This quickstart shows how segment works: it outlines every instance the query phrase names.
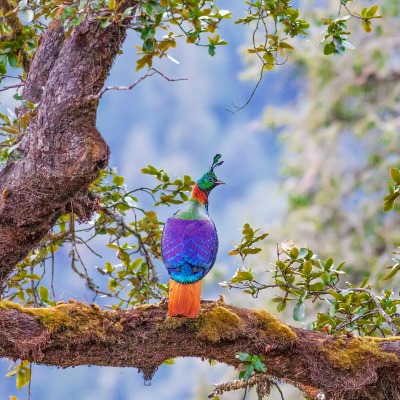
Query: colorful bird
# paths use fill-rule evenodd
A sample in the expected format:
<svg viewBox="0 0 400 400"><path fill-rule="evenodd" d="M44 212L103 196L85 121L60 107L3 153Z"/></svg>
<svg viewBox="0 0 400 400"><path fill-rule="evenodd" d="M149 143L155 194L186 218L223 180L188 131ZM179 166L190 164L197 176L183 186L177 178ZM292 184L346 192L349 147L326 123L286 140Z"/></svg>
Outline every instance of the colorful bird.
<svg viewBox="0 0 400 400"><path fill-rule="evenodd" d="M192 190L190 199L185 203L184 207L166 221L161 242L162 258L171 278L170 282L168 312L168 316L180 316L195 318L198 314L200 307L200 300L202 280L214 265L218 249L218 238L215 225L208 215L208 196L212 189L225 182L217 179L213 169L223 164L218 153L214 158L210 168L195 184Z"/></svg>

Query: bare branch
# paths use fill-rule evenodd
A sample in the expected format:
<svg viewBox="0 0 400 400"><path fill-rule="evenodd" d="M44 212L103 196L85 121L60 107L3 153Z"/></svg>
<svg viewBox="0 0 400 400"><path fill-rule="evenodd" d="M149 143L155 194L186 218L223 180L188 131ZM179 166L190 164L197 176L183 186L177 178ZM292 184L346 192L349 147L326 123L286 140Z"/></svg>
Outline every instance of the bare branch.
<svg viewBox="0 0 400 400"><path fill-rule="evenodd" d="M0 92L9 90L10 89L15 88L19 88L24 86L24 83L20 83L20 84L11 85L7 86L5 86L2 88L0 88Z"/></svg>
<svg viewBox="0 0 400 400"><path fill-rule="evenodd" d="M146 73L145 75L144 75L135 82L132 84L128 86L109 86L105 87L97 94L88 96L87 99L88 100L100 99L103 95L106 92L110 90L131 90L135 87L141 82L147 78L157 74L159 75L168 81L172 81L171 82L187 80L187 78L183 78L173 79L166 76L162 73L154 68L150 68Z"/></svg>

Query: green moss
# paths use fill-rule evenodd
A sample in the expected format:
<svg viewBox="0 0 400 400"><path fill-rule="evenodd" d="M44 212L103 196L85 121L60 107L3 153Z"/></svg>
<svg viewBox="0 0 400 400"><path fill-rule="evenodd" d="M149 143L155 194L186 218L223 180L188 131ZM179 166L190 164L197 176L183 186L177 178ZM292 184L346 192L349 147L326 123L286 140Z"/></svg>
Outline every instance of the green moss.
<svg viewBox="0 0 400 400"><path fill-rule="evenodd" d="M102 326L103 317L103 313L99 307L95 305L91 306L81 303L75 302L62 304L49 308L26 308L16 303L8 301L0 301L0 309L15 309L23 313L33 316L43 324L49 333L67 331L71 334L82 333L93 334L100 337L106 334ZM117 329L123 328L118 326Z"/></svg>
<svg viewBox="0 0 400 400"><path fill-rule="evenodd" d="M183 327L187 328L194 327L198 324L197 323L196 319L180 317L171 317L167 316L167 318L159 325L158 329L162 331L169 330L174 330Z"/></svg>
<svg viewBox="0 0 400 400"><path fill-rule="evenodd" d="M167 317L159 326L159 331L166 331L170 330L183 329L194 332L195 336L201 339L216 342L223 340L232 340L239 336L243 330L243 324L241 318L236 314L221 306L212 306L212 308L207 307L201 310L199 316L196 318Z"/></svg>
<svg viewBox="0 0 400 400"><path fill-rule="evenodd" d="M380 364L392 363L397 361L397 357L395 354L382 351L381 349L373 338L357 338L337 337L332 339L324 340L321 346L321 350L334 367L344 370L353 371L364 368L366 363L377 362Z"/></svg>
<svg viewBox="0 0 400 400"><path fill-rule="evenodd" d="M243 324L241 318L236 314L221 306L217 306L202 314L199 319L199 325L197 335L200 338L215 342L226 339L231 340L239 336L242 331Z"/></svg>
<svg viewBox="0 0 400 400"><path fill-rule="evenodd" d="M290 327L281 322L281 321L271 314L263 310L254 310L251 312L251 316L257 328L260 329L261 333L264 337L269 337L275 341L282 342L294 342L297 338L296 334L290 328Z"/></svg>

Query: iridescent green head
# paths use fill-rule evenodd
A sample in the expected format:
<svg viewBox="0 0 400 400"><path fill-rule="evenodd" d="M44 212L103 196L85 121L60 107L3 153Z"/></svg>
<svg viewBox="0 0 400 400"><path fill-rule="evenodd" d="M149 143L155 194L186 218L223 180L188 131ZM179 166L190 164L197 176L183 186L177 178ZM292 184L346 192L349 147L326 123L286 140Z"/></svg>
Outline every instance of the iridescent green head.
<svg viewBox="0 0 400 400"><path fill-rule="evenodd" d="M213 160L213 162L210 168L209 169L197 182L199 188L208 195L213 188L221 184L225 184L225 182L217 178L214 172L214 168L215 168L223 164L223 161L219 161L221 157L221 155L220 154L216 154Z"/></svg>

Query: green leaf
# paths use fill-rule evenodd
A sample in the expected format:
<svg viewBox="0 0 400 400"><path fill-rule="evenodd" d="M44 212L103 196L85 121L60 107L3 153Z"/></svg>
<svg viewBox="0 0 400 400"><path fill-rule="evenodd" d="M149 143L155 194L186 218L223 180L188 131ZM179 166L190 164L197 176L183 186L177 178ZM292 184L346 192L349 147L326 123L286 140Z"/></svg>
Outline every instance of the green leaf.
<svg viewBox="0 0 400 400"><path fill-rule="evenodd" d="M312 262L309 260L307 260L303 265L303 273L306 275L310 275L312 271Z"/></svg>
<svg viewBox="0 0 400 400"><path fill-rule="evenodd" d="M400 264L396 264L392 266L391 269L390 273L383 278L383 280L388 280L393 277L393 276L397 274L397 273L400 269Z"/></svg>
<svg viewBox="0 0 400 400"><path fill-rule="evenodd" d="M260 252L261 250L261 248L246 248L242 250L242 254L256 254Z"/></svg>
<svg viewBox="0 0 400 400"><path fill-rule="evenodd" d="M266 367L263 361L261 361L257 356L257 359L252 362L253 365L256 371L267 372Z"/></svg>
<svg viewBox="0 0 400 400"><path fill-rule="evenodd" d="M400 171L397 169L393 168L390 170L390 174L392 178L396 183L396 184L400 185Z"/></svg>
<svg viewBox="0 0 400 400"><path fill-rule="evenodd" d="M395 197L389 199L384 202L383 210L386 212L387 212L393 209L394 205Z"/></svg>
<svg viewBox="0 0 400 400"><path fill-rule="evenodd" d="M26 275L27 280L28 279L35 280L39 280L42 278L37 274L30 274Z"/></svg>
<svg viewBox="0 0 400 400"><path fill-rule="evenodd" d="M9 53L8 56L8 61L11 67L18 68L19 64L18 63L17 57L12 53Z"/></svg>
<svg viewBox="0 0 400 400"><path fill-rule="evenodd" d="M243 352L238 352L235 357L241 361L246 362L244 361L249 361L251 360L251 356L247 353Z"/></svg>
<svg viewBox="0 0 400 400"><path fill-rule="evenodd" d="M243 281L250 280L250 281L254 279L254 277L252 273L248 271L244 271L238 270L231 280L232 283L238 283Z"/></svg>
<svg viewBox="0 0 400 400"><path fill-rule="evenodd" d="M44 286L40 286L39 290L39 294L42 301L47 302L49 299L49 293L48 289Z"/></svg>
<svg viewBox="0 0 400 400"><path fill-rule="evenodd" d="M368 276L365 278L364 279L360 285L361 288L364 288L367 284L369 280L370 277Z"/></svg>
<svg viewBox="0 0 400 400"><path fill-rule="evenodd" d="M276 266L281 270L283 270L287 267L286 264L285 264L281 261L276 261Z"/></svg>
<svg viewBox="0 0 400 400"><path fill-rule="evenodd" d="M373 6L367 11L365 16L368 17L373 17L376 13L378 9L378 5L375 5Z"/></svg>
<svg viewBox="0 0 400 400"><path fill-rule="evenodd" d="M124 177L116 175L113 178L113 183L118 186L122 186L122 185L124 182Z"/></svg>
<svg viewBox="0 0 400 400"><path fill-rule="evenodd" d="M296 321L302 321L305 317L305 306L304 302L298 302L295 306L293 312L293 319Z"/></svg>
<svg viewBox="0 0 400 400"><path fill-rule="evenodd" d="M281 41L278 46L280 48L289 49L287 50L292 50L295 48L286 42L285 41Z"/></svg>
<svg viewBox="0 0 400 400"><path fill-rule="evenodd" d="M251 363L250 365L246 365L241 372L240 371L239 377L244 380L248 380L252 375L254 372L254 367Z"/></svg>
<svg viewBox="0 0 400 400"><path fill-rule="evenodd" d="M365 18L362 22L362 27L364 31L369 33L370 32L374 29L371 26L371 21L369 20L365 20Z"/></svg>
<svg viewBox="0 0 400 400"><path fill-rule="evenodd" d="M290 251L290 257L293 259L297 259L299 255L299 250L295 247L293 247Z"/></svg>
<svg viewBox="0 0 400 400"><path fill-rule="evenodd" d="M334 262L333 258L329 258L324 264L324 269L325 271L329 271L333 265L333 260Z"/></svg>
<svg viewBox="0 0 400 400"><path fill-rule="evenodd" d="M333 42L328 42L330 43L325 44L324 49L323 51L324 55L329 55L334 53L335 51L335 46Z"/></svg>
<svg viewBox="0 0 400 400"><path fill-rule="evenodd" d="M285 310L287 303L287 301L285 300L281 301L277 306L277 311L279 312L283 312L281 311Z"/></svg>

